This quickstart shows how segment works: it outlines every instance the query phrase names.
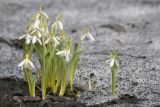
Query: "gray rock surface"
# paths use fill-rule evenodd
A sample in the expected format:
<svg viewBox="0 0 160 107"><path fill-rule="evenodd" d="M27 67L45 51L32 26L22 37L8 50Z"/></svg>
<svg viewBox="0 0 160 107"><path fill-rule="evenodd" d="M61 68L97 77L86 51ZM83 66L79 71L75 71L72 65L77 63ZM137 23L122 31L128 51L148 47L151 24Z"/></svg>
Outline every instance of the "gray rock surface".
<svg viewBox="0 0 160 107"><path fill-rule="evenodd" d="M160 105L160 0L45 0L41 2L41 0L22 0L24 1L14 0L9 1L7 0L1 0L0 3L0 38L4 39L0 43L0 76L11 76L15 75L20 77L24 76L23 75L22 71L18 70L17 65L20 62L17 57L21 58L22 54L22 50L21 50L16 47L12 46L12 42L10 40L17 38L21 35L25 33L27 22L32 14L35 13L41 3L44 3L45 5L45 11L50 17L51 21L55 19L56 15L61 14L63 15L62 21L63 21L65 28L69 34L72 34L74 38L78 38L83 27L89 25L96 40L94 43L92 43L85 41L82 46L82 49L86 51L81 55L79 63L77 69L75 81L75 85L82 88L84 90L88 90L88 81L91 74L91 80L93 92L85 91L81 92L78 100L85 103L89 105L101 104L113 99L111 96L111 80L110 82L111 74L109 64L105 63L109 56L110 51L116 48L119 50L119 54L120 66L118 70L117 77L117 96L120 96L126 94L134 96L142 100L139 106L143 105L145 107L152 105ZM123 107L126 105L118 105ZM115 105L114 107L119 107Z"/></svg>

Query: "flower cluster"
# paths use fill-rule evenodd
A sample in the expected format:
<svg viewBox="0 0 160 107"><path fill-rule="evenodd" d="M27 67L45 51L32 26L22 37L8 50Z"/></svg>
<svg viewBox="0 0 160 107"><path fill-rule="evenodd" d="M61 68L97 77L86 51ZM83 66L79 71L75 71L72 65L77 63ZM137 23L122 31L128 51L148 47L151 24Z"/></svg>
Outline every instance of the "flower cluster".
<svg viewBox="0 0 160 107"><path fill-rule="evenodd" d="M40 9L37 13L32 16L29 22L28 28L26 34L18 38L23 41L24 56L24 60L18 65L18 67L22 67L24 71L24 75L25 79L28 83L29 90L31 96L35 96L35 91L36 81L32 76L32 70L35 70L33 63L31 62L32 56L34 49L39 60L40 68L36 70L38 71L37 76L41 83L42 96L42 100L46 98L46 91L49 86L51 88L53 93L58 94L59 91L59 95L63 96L65 92L67 83L68 81L68 77L70 77L69 79L71 90L72 92L73 90L73 85L74 77L76 66L77 65L80 53L80 47L81 41L85 39L85 38L89 38L91 41L95 41L95 40L92 35L88 31L84 33L81 37L80 42L74 43L73 43L72 39L73 38L66 35L63 25L61 21L61 17L57 15L56 21L52 23L50 27L48 25L49 18L47 14Z"/></svg>

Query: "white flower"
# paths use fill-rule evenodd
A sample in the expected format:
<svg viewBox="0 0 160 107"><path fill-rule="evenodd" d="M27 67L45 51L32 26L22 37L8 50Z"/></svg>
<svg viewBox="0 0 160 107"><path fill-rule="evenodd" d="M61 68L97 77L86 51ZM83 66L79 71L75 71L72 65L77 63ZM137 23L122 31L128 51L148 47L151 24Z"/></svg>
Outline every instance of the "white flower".
<svg viewBox="0 0 160 107"><path fill-rule="evenodd" d="M38 39L38 36L33 36L32 41L33 45L34 44L38 41L39 44L42 45L42 43L39 37Z"/></svg>
<svg viewBox="0 0 160 107"><path fill-rule="evenodd" d="M63 25L61 21L59 19L58 23L58 27L59 25L60 30L63 30Z"/></svg>
<svg viewBox="0 0 160 107"><path fill-rule="evenodd" d="M25 39L27 44L30 44L32 42L34 44L38 41L39 44L42 45L42 43L39 37L38 39L38 36L32 36L29 34L24 34L26 35L21 35L23 36L19 37L19 41L21 39Z"/></svg>
<svg viewBox="0 0 160 107"><path fill-rule="evenodd" d="M26 35L21 35L23 36L19 37L19 40L24 39L25 39L27 44L31 44L30 43L32 39L32 36L29 34L24 34Z"/></svg>
<svg viewBox="0 0 160 107"><path fill-rule="evenodd" d="M114 50L114 51L110 53L110 59L105 62L110 62L110 67L113 67L115 63L117 67L118 65L119 67L118 60L118 50Z"/></svg>
<svg viewBox="0 0 160 107"><path fill-rule="evenodd" d="M18 67L22 67L30 69L32 68L35 69L34 64L29 60L28 55L29 54L26 54L26 58L18 65Z"/></svg>
<svg viewBox="0 0 160 107"><path fill-rule="evenodd" d="M51 40L53 40L55 46L60 45L59 41L58 40L55 36L52 36L48 38L45 42L45 44L49 44L47 43Z"/></svg>
<svg viewBox="0 0 160 107"><path fill-rule="evenodd" d="M32 25L34 29L39 29L39 25L40 23L39 19L40 15L38 12L37 15L36 15L34 24Z"/></svg>
<svg viewBox="0 0 160 107"><path fill-rule="evenodd" d="M118 61L113 58L111 59L110 59L106 61L107 63L110 62L110 67L114 67L113 66L115 62L117 66L119 66Z"/></svg>
<svg viewBox="0 0 160 107"><path fill-rule="evenodd" d="M64 56L65 57L65 61L68 62L69 62L70 50L68 49L69 50L64 49L63 51L60 51L55 54L58 55L62 57Z"/></svg>
<svg viewBox="0 0 160 107"><path fill-rule="evenodd" d="M87 32L89 33L87 33L82 36L81 35L81 40L85 40L83 39L87 38L92 41L95 41L94 37L90 34L92 33Z"/></svg>
<svg viewBox="0 0 160 107"><path fill-rule="evenodd" d="M33 27L35 29L39 29L39 25L40 23L38 19L37 19L34 24Z"/></svg>
<svg viewBox="0 0 160 107"><path fill-rule="evenodd" d="M59 20L55 22L51 25L51 27L56 29L57 30L58 29L63 30L63 25L61 21Z"/></svg>

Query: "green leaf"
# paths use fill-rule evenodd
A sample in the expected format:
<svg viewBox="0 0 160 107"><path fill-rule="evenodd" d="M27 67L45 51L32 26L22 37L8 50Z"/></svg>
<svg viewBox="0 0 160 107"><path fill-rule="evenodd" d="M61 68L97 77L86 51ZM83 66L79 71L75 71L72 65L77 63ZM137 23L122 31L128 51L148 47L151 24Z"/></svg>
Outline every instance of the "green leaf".
<svg viewBox="0 0 160 107"><path fill-rule="evenodd" d="M78 63L80 53L79 52L79 47L80 47L78 43L75 43L74 50L73 57L71 61L71 65L70 78L70 83L71 91L73 91L73 85L75 72L77 63Z"/></svg>

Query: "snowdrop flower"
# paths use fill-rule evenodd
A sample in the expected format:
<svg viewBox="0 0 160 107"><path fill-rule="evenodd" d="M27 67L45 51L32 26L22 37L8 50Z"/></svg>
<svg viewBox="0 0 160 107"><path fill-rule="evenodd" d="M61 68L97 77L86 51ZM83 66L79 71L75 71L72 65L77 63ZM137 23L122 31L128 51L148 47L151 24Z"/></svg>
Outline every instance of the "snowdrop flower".
<svg viewBox="0 0 160 107"><path fill-rule="evenodd" d="M119 66L118 62L114 59L110 59L106 61L107 63L110 62L110 67L114 67L113 66L115 62L117 66Z"/></svg>
<svg viewBox="0 0 160 107"><path fill-rule="evenodd" d="M58 23L58 27L59 25L60 30L63 30L63 25L61 21L59 19Z"/></svg>
<svg viewBox="0 0 160 107"><path fill-rule="evenodd" d="M18 65L18 67L22 67L23 69L23 67L25 68L32 69L30 68L35 69L34 64L29 60L28 55L29 54L26 54L26 58Z"/></svg>
<svg viewBox="0 0 160 107"><path fill-rule="evenodd" d="M39 37L38 39L38 36L32 36L29 34L24 34L26 35L21 35L23 36L19 37L19 40L24 39L26 40L26 44L30 44L32 42L34 44L38 41L39 44L42 45L42 43Z"/></svg>
<svg viewBox="0 0 160 107"><path fill-rule="evenodd" d="M64 49L63 51L60 51L55 54L58 55L62 57L64 56L65 57L65 61L68 62L69 62L70 50L68 49L69 50Z"/></svg>
<svg viewBox="0 0 160 107"><path fill-rule="evenodd" d="M51 27L56 29L57 30L58 29L63 30L63 25L61 21L59 20L55 22L51 25Z"/></svg>
<svg viewBox="0 0 160 107"><path fill-rule="evenodd" d="M34 29L39 29L39 27L40 21L38 20L36 20L33 26Z"/></svg>
<svg viewBox="0 0 160 107"><path fill-rule="evenodd" d="M37 15L36 15L34 24L32 25L34 29L39 29L39 25L40 23L39 19L40 15L38 12Z"/></svg>
<svg viewBox="0 0 160 107"><path fill-rule="evenodd" d="M54 43L55 47L58 45L60 45L60 44L58 40L55 36L52 36L48 38L45 42L45 44L49 44L48 43L51 39Z"/></svg>
<svg viewBox="0 0 160 107"><path fill-rule="evenodd" d="M42 37L41 32L37 31L39 30L34 30L30 33L32 34L37 33L37 35L32 36L31 39L33 44L34 44L38 41L39 44L42 45L42 43L40 39Z"/></svg>
<svg viewBox="0 0 160 107"><path fill-rule="evenodd" d="M27 34L23 35L17 39L20 39L18 40L25 39L27 44L31 44L30 43L32 39L32 36L30 34Z"/></svg>
<svg viewBox="0 0 160 107"><path fill-rule="evenodd" d="M82 36L81 35L81 40L85 40L83 39L87 38L92 41L95 41L94 37L90 34L92 33L87 32L89 33L87 33Z"/></svg>
<svg viewBox="0 0 160 107"><path fill-rule="evenodd" d="M110 54L110 59L106 61L107 63L110 62L110 67L113 67L114 64L116 64L116 66L119 66L118 61L118 55L117 51L114 51L114 52Z"/></svg>
<svg viewBox="0 0 160 107"><path fill-rule="evenodd" d="M39 37L37 36L33 36L32 41L33 45L34 44L38 41L39 44L42 45L42 43Z"/></svg>

